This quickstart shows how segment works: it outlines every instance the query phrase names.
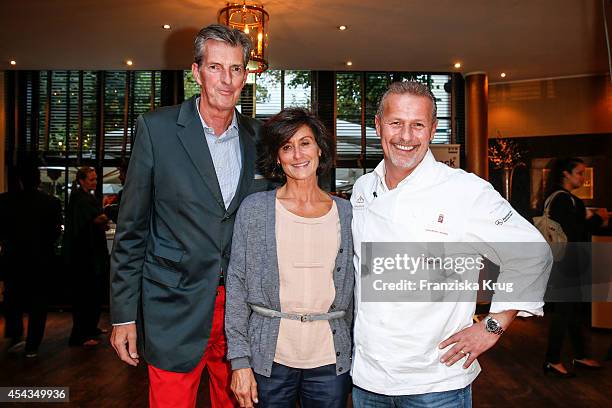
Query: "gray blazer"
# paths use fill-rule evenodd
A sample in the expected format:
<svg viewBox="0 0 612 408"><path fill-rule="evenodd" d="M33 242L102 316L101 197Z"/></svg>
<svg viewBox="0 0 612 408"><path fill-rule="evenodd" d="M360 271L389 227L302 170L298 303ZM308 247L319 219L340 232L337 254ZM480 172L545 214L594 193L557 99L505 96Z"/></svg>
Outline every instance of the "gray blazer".
<svg viewBox="0 0 612 408"><path fill-rule="evenodd" d="M265 317L250 311L249 303L280 311L279 286L279 277L275 231L275 205L276 191L267 191L251 195L244 200L237 214L234 230L231 255L226 284L227 295L225 328L228 347L228 356L233 370L250 367L257 373L269 377L271 372L280 325L280 318ZM333 196L338 209L341 226L341 244L336 259L333 278L336 294L329 311L346 310L346 317L329 321L331 327L336 354L336 375L344 374L349 371L351 362L351 332L353 313L353 290L354 284L353 247L351 229L352 212L350 202Z"/></svg>

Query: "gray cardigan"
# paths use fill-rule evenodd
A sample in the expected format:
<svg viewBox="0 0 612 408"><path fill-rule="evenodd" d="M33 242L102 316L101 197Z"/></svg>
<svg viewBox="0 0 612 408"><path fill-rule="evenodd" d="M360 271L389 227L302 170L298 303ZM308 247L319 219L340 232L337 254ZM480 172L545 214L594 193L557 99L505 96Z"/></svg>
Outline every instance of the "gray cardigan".
<svg viewBox="0 0 612 408"><path fill-rule="evenodd" d="M249 303L280 311L279 286L279 277L275 229L275 206L276 190L252 194L244 199L238 212L235 223L230 261L226 279L226 288L227 292L225 326L228 348L227 356L231 363L233 370L250 367L257 373L267 377L270 376L279 332L280 318L265 317L250 311ZM329 312L342 310L346 311L346 317L329 321L331 327L336 354L336 375L344 374L349 371L351 362L354 272L353 263L353 247L351 229L352 212L350 202L333 196L338 210L341 227L341 241L334 268L335 298Z"/></svg>

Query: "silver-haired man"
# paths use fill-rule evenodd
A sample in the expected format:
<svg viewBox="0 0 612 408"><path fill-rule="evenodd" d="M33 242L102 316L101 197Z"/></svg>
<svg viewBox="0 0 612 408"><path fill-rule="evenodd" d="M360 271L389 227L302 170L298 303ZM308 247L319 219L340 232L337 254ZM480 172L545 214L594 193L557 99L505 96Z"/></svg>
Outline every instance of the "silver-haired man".
<svg viewBox="0 0 612 408"><path fill-rule="evenodd" d="M235 214L243 198L262 187L263 181L255 180L256 144L260 131L260 123L238 113L235 107L246 80L251 43L243 32L212 24L197 33L192 73L201 90L201 94L176 106L163 108L139 117L136 136L122 198L112 260L112 296L111 309L113 328L111 341L121 360L133 366L138 365L141 354L149 365L150 405L154 407L195 407L198 386L204 366L208 369L212 407L236 406L236 401L230 390L231 369L226 358L226 343L223 330L225 301L224 274L228 265Z"/></svg>
<svg viewBox="0 0 612 408"><path fill-rule="evenodd" d="M517 314L542 315L541 301L552 262L550 251L539 232L523 218L484 180L458 169L453 169L435 160L428 146L436 132L436 101L428 86L415 82L392 83L382 99L375 119L376 129L381 141L384 158L374 171L361 177L355 184L352 194L356 281L356 309L352 374L354 384L353 403L356 408L425 406L430 407L471 407L471 384L481 370L476 358L495 344ZM456 244L471 248L474 243L497 255L499 264L503 265L499 280L509 278L530 284L530 302L498 302L494 296L489 316L478 324L472 324L476 295L474 291L472 301L421 301L417 292L408 292L402 301L392 301L394 295L383 291L373 295L366 271L362 265L372 253L368 250L362 254L362 243L378 243L382 242L409 243L447 250ZM499 242L529 243L530 251L521 254L513 253L511 248L500 246Z"/></svg>

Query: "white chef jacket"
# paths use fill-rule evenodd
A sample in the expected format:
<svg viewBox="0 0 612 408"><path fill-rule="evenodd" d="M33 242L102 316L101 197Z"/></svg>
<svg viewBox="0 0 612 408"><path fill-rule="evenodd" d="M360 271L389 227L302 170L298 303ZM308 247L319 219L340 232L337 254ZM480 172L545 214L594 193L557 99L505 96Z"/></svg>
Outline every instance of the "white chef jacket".
<svg viewBox="0 0 612 408"><path fill-rule="evenodd" d="M465 387L475 379L481 370L477 360L467 369L463 369L464 359L449 367L439 361L442 356L452 345L441 351L438 346L442 341L471 324L476 302L362 302L361 297L361 242L476 242L491 248L497 257L496 263L500 266L499 282L505 276L520 276L520 280L531 285L531 299L542 299L552 264L550 249L545 245L537 245L520 259L495 246L495 242L545 242L540 233L514 210L487 182L472 174L459 169L453 169L435 160L429 150L421 163L394 190L387 190L384 175L384 160L373 171L359 178L354 186L351 201L353 208L352 224L355 252L355 322L353 362L351 371L354 384L369 391L386 395L406 395L446 391ZM496 302L494 295L490 310L493 314L507 310L518 310L521 316L542 315L543 302Z"/></svg>

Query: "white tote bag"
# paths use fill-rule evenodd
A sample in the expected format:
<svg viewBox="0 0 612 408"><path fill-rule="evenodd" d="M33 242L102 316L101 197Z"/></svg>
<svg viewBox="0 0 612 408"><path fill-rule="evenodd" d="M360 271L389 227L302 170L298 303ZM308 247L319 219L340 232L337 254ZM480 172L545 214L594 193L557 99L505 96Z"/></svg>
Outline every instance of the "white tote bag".
<svg viewBox="0 0 612 408"><path fill-rule="evenodd" d="M553 257L555 262L558 262L562 260L565 254L567 241L567 237L560 224L549 217L549 208L554 198L559 194L564 193L569 194L562 190L558 190L549 196L545 202L544 207L544 212L542 216L534 217L533 219L535 227L538 229L546 240L551 246ZM574 201L570 194L572 201Z"/></svg>

